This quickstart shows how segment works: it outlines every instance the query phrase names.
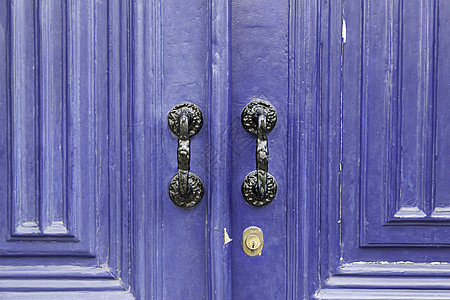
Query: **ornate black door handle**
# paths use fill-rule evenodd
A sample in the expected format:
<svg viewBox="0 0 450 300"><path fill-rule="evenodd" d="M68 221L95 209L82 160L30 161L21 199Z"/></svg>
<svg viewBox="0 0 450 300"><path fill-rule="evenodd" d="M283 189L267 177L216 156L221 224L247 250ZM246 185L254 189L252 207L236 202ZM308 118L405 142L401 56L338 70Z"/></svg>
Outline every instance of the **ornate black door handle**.
<svg viewBox="0 0 450 300"><path fill-rule="evenodd" d="M169 189L169 197L176 206L190 208L198 204L203 197L204 189L203 183L199 177L190 171L190 137L198 133L202 127L203 121L203 117L202 112L197 105L187 102L183 102L176 105L169 111L168 118L169 127L173 134L178 137L178 147L177 151L178 169L178 173L174 175L170 182Z"/></svg>
<svg viewBox="0 0 450 300"><path fill-rule="evenodd" d="M276 125L277 115L275 108L269 102L259 99L249 102L242 112L241 121L243 126L247 132L257 135L256 152L256 170L249 173L245 178L242 184L242 193L246 201L250 204L256 206L263 206L271 202L275 197L277 190L277 184L275 179L268 171L269 153L267 135Z"/></svg>

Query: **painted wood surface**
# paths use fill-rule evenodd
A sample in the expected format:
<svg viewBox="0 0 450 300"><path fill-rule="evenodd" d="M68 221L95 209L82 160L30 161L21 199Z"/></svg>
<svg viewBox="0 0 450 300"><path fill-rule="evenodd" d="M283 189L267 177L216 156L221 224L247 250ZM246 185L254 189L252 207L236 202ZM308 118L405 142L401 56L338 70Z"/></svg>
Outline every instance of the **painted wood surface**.
<svg viewBox="0 0 450 300"><path fill-rule="evenodd" d="M109 190L115 182L123 188L127 181L126 170L118 181L113 181L115 174L122 174L117 168L123 160L114 155L120 153L126 143L112 144L108 136L117 136L113 128L127 128L127 120L112 118L118 114L123 114L120 97L109 97L109 71L115 74L125 54L115 60L112 55L121 44L111 45L107 42L119 33L125 22L112 25L111 20L120 20L127 15L126 6L88 1L54 1L50 0L32 1L0 1L0 68L1 72L0 119L2 129L0 135L0 205L3 215L1 219L0 264L1 282L0 299L78 298L85 293L87 297L120 298L131 298L130 287L133 280L129 277L131 256L129 221L121 216L128 211L126 188L120 189L124 194L113 198ZM111 112L108 107L121 107Z"/></svg>
<svg viewBox="0 0 450 300"><path fill-rule="evenodd" d="M286 271L287 265L286 252L286 206L287 192L286 188L287 152L288 72L288 23L289 5L288 1L267 2L257 1L231 1L231 125L232 135L231 148L232 162L231 199L232 235L234 239L232 243L232 299L266 298L264 299L286 298ZM256 169L255 152L256 138L244 130L241 121L241 113L246 104L256 98L265 99L273 105L277 112L277 124L268 135L269 161L269 172L274 176L278 183L276 198L269 204L263 207L253 207L244 201L240 187L246 175ZM264 247L260 256L249 257L242 250L242 234L246 228L252 226L258 226L264 233Z"/></svg>
<svg viewBox="0 0 450 300"><path fill-rule="evenodd" d="M443 183L448 154L441 147L446 144L446 99L443 92L449 89L447 75L439 71L450 63L446 51L449 5L443 1L393 1L384 3L369 0L362 3L348 2L336 8L340 12L335 23L340 25L334 35L341 40L340 69L337 64L333 68L340 71L340 86L335 99L330 99L332 115L340 121L340 136L330 147L340 148L340 159L331 165L333 170L339 170L339 184L335 190L335 196L321 201L322 206L335 207L338 214L328 211L322 231L331 233L323 249L332 252L327 264L322 263L321 287L315 296L320 299L450 299L449 289L442 284L448 276L448 221L446 217L447 184ZM339 230L334 232L328 229L337 225ZM338 54L331 54L338 60Z"/></svg>
<svg viewBox="0 0 450 300"><path fill-rule="evenodd" d="M282 0L269 2L257 0L114 1L0 0L0 129L0 190L0 299L10 299L128 299L450 299L449 238L448 133L449 55L450 5L443 0L349 1ZM278 180L278 193L273 203L259 209L244 202L240 189L243 178L255 168L255 137L245 132L240 122L241 109L254 97L266 98L278 111L278 123L269 136L269 171ZM167 186L177 167L176 155L177 139L168 128L167 113L177 102L192 101L202 109L205 120L200 133L191 139L191 170L202 179L206 190L201 204L190 210L178 208L170 201ZM241 235L247 226L259 226L265 235L262 256L248 257L242 252Z"/></svg>

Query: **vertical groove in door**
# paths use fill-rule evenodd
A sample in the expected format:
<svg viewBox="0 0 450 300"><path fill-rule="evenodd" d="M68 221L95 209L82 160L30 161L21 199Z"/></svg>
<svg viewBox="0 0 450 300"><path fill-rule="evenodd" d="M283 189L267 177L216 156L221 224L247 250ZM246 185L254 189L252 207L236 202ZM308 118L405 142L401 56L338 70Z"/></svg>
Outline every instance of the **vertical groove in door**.
<svg viewBox="0 0 450 300"><path fill-rule="evenodd" d="M209 181L210 185L208 189L208 214L207 218L208 268L207 276L208 284L208 299L231 299L231 249L230 238L234 233L231 227L231 207L230 180L232 175L231 168L232 152L230 148L231 144L231 125L230 70L230 0L209 0L209 65L210 69L208 74L210 90L209 94L208 113L209 155ZM236 236L234 243L239 242Z"/></svg>

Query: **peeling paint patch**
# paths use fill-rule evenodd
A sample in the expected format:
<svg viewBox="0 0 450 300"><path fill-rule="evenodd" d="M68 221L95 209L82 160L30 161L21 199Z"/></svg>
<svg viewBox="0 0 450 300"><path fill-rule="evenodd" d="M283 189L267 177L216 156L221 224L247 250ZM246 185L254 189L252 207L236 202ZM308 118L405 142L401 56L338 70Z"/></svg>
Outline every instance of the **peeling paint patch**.
<svg viewBox="0 0 450 300"><path fill-rule="evenodd" d="M227 232L227 230L228 229L224 228L224 245L225 245L231 242L232 240L232 238L230 238Z"/></svg>
<svg viewBox="0 0 450 300"><path fill-rule="evenodd" d="M342 38L344 45L346 42L346 24L345 19L343 19L342 28Z"/></svg>
<svg viewBox="0 0 450 300"><path fill-rule="evenodd" d="M441 265L450 266L448 262L437 262L418 263L411 261L395 261L391 262L387 261L377 261L373 262L363 261L357 261L355 262L347 263L342 265L341 267L347 267L355 265L413 265L417 266L436 265Z"/></svg>

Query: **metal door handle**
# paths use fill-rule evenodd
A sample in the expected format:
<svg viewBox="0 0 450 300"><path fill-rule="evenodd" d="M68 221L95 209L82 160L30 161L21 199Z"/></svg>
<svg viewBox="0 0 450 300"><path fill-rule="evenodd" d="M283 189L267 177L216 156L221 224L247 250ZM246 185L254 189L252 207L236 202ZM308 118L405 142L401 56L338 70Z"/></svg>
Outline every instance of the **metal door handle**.
<svg viewBox="0 0 450 300"><path fill-rule="evenodd" d="M245 178L242 184L242 193L246 201L250 204L256 206L263 206L271 202L275 197L277 190L277 184L275 179L268 171L269 153L267 135L276 125L277 115L275 108L268 102L264 100L259 99L251 101L242 111L241 120L242 124L246 131L257 136L256 151L256 170L249 173Z"/></svg>
<svg viewBox="0 0 450 300"><path fill-rule="evenodd" d="M197 105L187 102L183 102L174 106L168 113L168 119L169 127L173 134L178 137L178 147L177 151L178 169L178 173L173 176L169 185L169 194L170 198L174 204L180 207L191 208L198 204L202 199L204 191L204 187L200 178L190 171L190 137L198 133L202 127L203 121L203 113Z"/></svg>

